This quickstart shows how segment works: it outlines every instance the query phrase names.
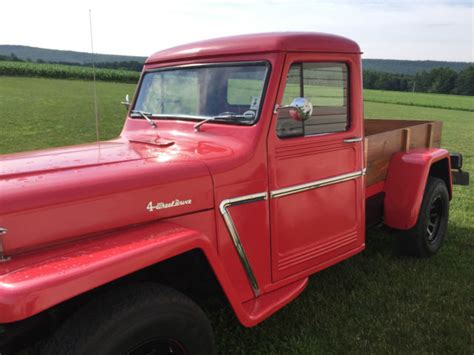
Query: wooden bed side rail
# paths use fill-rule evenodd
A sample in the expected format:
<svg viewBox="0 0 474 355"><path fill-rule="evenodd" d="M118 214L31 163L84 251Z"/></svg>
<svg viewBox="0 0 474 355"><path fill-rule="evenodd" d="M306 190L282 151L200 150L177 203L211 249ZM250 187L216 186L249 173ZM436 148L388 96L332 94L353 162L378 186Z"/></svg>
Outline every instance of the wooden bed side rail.
<svg viewBox="0 0 474 355"><path fill-rule="evenodd" d="M385 180L392 155L398 152L407 152L416 148L439 148L441 144L442 121L392 120L369 119L364 121L366 134L364 142L365 164L367 168L366 179L366 187Z"/></svg>

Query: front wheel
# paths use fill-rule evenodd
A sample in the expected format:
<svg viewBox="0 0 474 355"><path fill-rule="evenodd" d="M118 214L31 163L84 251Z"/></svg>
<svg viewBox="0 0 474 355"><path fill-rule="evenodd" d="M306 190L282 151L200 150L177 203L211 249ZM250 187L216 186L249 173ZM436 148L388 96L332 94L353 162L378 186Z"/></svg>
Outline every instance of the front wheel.
<svg viewBox="0 0 474 355"><path fill-rule="evenodd" d="M77 312L63 324L45 345L42 354L128 354L132 355L153 354L159 355L166 354L178 355L183 354L215 354L211 324L201 309L192 301L181 293L164 286L152 284L131 284L108 290L102 297L98 297Z"/></svg>
<svg viewBox="0 0 474 355"><path fill-rule="evenodd" d="M417 224L411 229L403 233L399 238L399 247L403 253L420 257L429 257L435 254L441 247L447 228L449 213L449 194L445 182L439 178L429 177L426 186L421 207L419 213Z"/></svg>

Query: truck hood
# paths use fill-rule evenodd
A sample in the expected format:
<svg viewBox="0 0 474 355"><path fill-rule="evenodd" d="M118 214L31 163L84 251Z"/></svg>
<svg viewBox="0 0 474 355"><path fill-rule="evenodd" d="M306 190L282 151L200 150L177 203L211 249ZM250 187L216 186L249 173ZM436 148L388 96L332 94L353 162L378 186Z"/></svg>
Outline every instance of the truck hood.
<svg viewBox="0 0 474 355"><path fill-rule="evenodd" d="M170 140L151 136L145 136L132 139L119 139L96 143L24 153L5 155L0 158L0 227L5 228L9 231L0 238L0 254L10 255L52 244L126 226L211 208L213 207L213 195L212 180L207 167L196 155Z"/></svg>
<svg viewBox="0 0 474 355"><path fill-rule="evenodd" d="M4 155L0 159L0 176L2 179L29 175L91 166L104 165L114 163L153 158L165 151L161 150L154 150L140 146L148 143L153 146L160 147L153 137L131 140L117 139L113 140L67 147L54 148L50 149ZM174 141L162 140L161 148L165 148L174 145Z"/></svg>

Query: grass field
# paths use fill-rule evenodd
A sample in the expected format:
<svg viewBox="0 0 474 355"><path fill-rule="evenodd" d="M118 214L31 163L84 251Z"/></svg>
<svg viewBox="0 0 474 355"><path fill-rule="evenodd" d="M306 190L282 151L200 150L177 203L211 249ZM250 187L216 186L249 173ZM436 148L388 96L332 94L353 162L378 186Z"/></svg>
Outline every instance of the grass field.
<svg viewBox="0 0 474 355"><path fill-rule="evenodd" d="M91 82L75 80L57 80L53 79L0 77L0 153L37 149L43 147L58 146L92 141L96 140L93 94L93 87ZM106 139L114 137L118 135L123 124L125 109L120 103L126 94L133 95L136 84L97 82L98 104L99 109L101 138Z"/></svg>
<svg viewBox="0 0 474 355"><path fill-rule="evenodd" d="M205 308L209 311L220 353L229 354L316 354L339 353L405 353L472 354L474 350L474 189L472 185L468 187L455 187L448 234L444 245L438 255L427 260L397 257L392 251L392 234L382 229L371 230L367 237L367 248L363 253L315 275L304 293L292 303L266 321L251 330L242 327L221 300L210 300ZM92 88L89 82L0 77L0 153L12 152L95 140ZM443 146L453 151L463 152L465 159L465 169L474 173L474 113L469 111L474 105L474 98L370 91L365 104L367 118L406 118L444 120ZM126 93L133 94L135 85L104 83L98 83L99 108L101 113L101 138L110 138L118 134L123 123L124 109L118 104Z"/></svg>
<svg viewBox="0 0 474 355"><path fill-rule="evenodd" d="M401 92L374 90L365 90L364 93L365 102L389 103L413 106L436 108L449 109L474 112L474 98L469 96L433 94L419 93Z"/></svg>

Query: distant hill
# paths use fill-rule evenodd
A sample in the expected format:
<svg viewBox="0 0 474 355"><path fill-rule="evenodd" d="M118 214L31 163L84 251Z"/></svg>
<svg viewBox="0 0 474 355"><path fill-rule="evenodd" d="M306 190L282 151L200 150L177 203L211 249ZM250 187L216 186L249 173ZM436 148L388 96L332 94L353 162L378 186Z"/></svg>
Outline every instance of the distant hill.
<svg viewBox="0 0 474 355"><path fill-rule="evenodd" d="M85 64L91 62L91 53L48 49L16 45L0 45L0 56L8 56L12 54L23 60L54 62ZM448 67L458 72L462 70L473 63L461 62L427 61L372 59L363 59L363 66L364 70L377 71L400 74L415 74L422 71L429 71L435 68L442 67ZM96 54L95 61L98 63L135 61L141 63L145 61L146 57L100 54Z"/></svg>
<svg viewBox="0 0 474 355"><path fill-rule="evenodd" d="M60 50L48 49L34 47L15 45L0 45L0 56L8 56L12 54L23 60L30 60L35 62L39 60L47 62L62 62L82 64L89 63L91 62L91 53ZM95 54L95 60L97 63L108 62L114 62L135 61L143 63L145 61L146 57L116 55L100 54Z"/></svg>

